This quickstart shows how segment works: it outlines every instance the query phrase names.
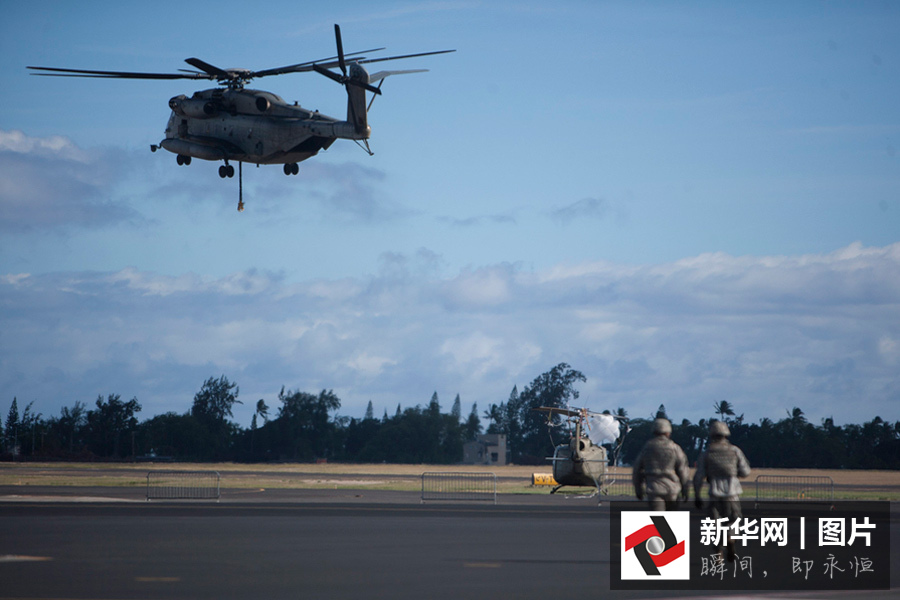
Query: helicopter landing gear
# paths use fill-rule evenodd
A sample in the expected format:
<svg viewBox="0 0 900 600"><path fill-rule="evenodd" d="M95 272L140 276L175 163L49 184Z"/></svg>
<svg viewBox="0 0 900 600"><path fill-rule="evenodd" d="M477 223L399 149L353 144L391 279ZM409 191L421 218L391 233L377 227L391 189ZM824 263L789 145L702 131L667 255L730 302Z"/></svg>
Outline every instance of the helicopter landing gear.
<svg viewBox="0 0 900 600"><path fill-rule="evenodd" d="M297 175L299 172L299 165L296 163L285 163L283 168L284 174L289 176L292 175Z"/></svg>
<svg viewBox="0 0 900 600"><path fill-rule="evenodd" d="M176 160L177 164L181 166L182 165L186 166L191 164L191 157L186 155L182 155L181 154L177 155Z"/></svg>
<svg viewBox="0 0 900 600"><path fill-rule="evenodd" d="M232 178L235 173L235 168L231 165L226 164L219 167L218 172L219 176L224 179L225 178Z"/></svg>

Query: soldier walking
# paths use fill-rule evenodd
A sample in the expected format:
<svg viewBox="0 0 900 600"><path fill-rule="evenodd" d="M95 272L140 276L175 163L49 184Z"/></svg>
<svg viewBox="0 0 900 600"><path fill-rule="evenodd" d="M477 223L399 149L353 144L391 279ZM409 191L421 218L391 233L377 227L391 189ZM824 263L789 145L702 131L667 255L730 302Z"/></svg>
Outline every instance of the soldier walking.
<svg viewBox="0 0 900 600"><path fill-rule="evenodd" d="M730 431L726 423L714 420L709 426L709 444L699 458L693 482L695 493L695 505L699 508L703 507L701 492L704 482L709 482L709 516L715 520L726 517L729 526L742 516L739 497L743 491L739 479L750 475L750 465L743 452L736 446L729 442ZM727 557L730 562L735 560L734 542L729 539L727 550Z"/></svg>
<svg viewBox="0 0 900 600"><path fill-rule="evenodd" d="M632 481L637 499L642 501L645 494L651 510L677 510L679 493L686 502L689 492L689 470L687 458L681 447L670 439L672 428L671 423L665 418L656 418L653 429L654 437L644 445L633 467Z"/></svg>

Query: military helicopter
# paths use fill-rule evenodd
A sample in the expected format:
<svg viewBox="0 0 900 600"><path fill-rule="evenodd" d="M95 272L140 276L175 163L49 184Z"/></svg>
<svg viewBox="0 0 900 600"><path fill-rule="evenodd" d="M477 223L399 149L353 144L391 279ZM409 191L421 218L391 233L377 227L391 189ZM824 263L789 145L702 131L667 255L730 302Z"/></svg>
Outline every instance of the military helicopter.
<svg viewBox="0 0 900 600"><path fill-rule="evenodd" d="M177 73L155 73L108 71L29 66L34 75L69 77L172 80L179 79L218 81L220 87L196 92L189 98L183 95L174 96L168 103L172 111L162 142L150 146L153 153L162 148L175 154L178 165L190 165L192 158L223 162L218 171L221 178L234 177L235 169L228 161L238 162L239 186L238 210L243 212L242 183L242 163L282 164L285 175L298 175L299 163L330 147L338 139L354 140L371 156L368 140L371 134L366 115L387 76L428 71L423 69L378 72L370 75L363 64L449 53L454 49L367 59L364 54L385 50L380 48L344 54L340 26L334 24L337 56L277 68L254 71L246 69L223 69L194 57L184 61L197 70L181 70ZM255 78L315 71L345 86L348 96L346 120L330 117L288 102L270 92L246 89L245 85ZM366 91L373 93L371 101L366 102ZM340 73L331 71L338 66Z"/></svg>
<svg viewBox="0 0 900 600"><path fill-rule="evenodd" d="M539 407L532 410L547 413L547 424L551 431L560 424L554 422L554 416L561 416L569 426L570 439L567 443L556 445L553 458L548 458L553 464L553 476L558 485L551 490L551 494L566 486L596 487L596 494L602 494L605 484L608 462L607 450L601 444L607 442L621 441L619 417L605 413L597 413L584 408Z"/></svg>

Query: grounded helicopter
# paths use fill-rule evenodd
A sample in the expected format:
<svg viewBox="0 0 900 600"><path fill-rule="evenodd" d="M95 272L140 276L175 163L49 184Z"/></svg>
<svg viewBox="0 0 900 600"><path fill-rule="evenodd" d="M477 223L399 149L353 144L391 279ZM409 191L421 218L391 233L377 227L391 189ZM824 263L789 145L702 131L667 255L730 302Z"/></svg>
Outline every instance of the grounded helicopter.
<svg viewBox="0 0 900 600"><path fill-rule="evenodd" d="M366 58L363 54L385 50L380 48L344 54L340 27L335 24L337 56L267 70L223 69L194 57L184 61L199 70L181 70L177 73L150 73L88 70L47 67L27 67L44 76L133 79L173 79L216 80L221 87L196 92L189 98L182 94L168 100L172 112L165 130L165 138L157 145L150 145L153 152L161 147L175 154L179 165L189 165L192 158L225 162L219 169L220 178L233 177L236 171L229 161L238 162L239 184L239 211L243 210L242 187L242 163L282 164L285 175L298 175L299 163L330 147L338 139L350 139L361 145L371 155L368 140L371 134L366 115L387 76L422 72L426 69L376 72L370 75L362 64L448 53L456 50L446 50L377 58ZM271 92L245 89L244 85L257 77L315 71L345 86L348 96L346 121L331 117L286 102ZM372 100L366 103L366 90L373 93ZM340 67L340 74L329 69Z"/></svg>
<svg viewBox="0 0 900 600"><path fill-rule="evenodd" d="M562 416L570 426L570 437L569 442L555 446L554 456L547 459L553 462L553 477L557 484L550 493L554 493L564 486L595 486L597 495L603 492L608 464L607 450L601 444L619 442L619 448L624 435L620 435L619 417L606 413L596 413L583 408L538 407L532 410L547 413L547 426L554 428L553 417L557 415Z"/></svg>

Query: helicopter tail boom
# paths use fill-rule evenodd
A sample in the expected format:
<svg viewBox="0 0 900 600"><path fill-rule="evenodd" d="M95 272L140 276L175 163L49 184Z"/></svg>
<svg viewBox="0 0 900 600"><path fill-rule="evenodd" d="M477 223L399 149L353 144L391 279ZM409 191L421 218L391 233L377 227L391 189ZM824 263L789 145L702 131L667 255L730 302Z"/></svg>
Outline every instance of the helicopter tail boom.
<svg viewBox="0 0 900 600"><path fill-rule="evenodd" d="M367 122L367 113L366 88L359 85L355 85L349 82L356 81L368 85L369 81L369 75L365 68L357 64L350 64L350 71L349 80L346 86L348 96L347 121L353 124L354 129L356 133L364 136L363 139L367 139L370 133L370 129Z"/></svg>

